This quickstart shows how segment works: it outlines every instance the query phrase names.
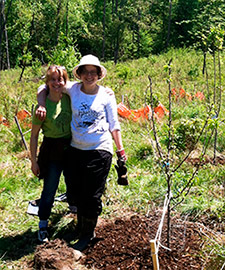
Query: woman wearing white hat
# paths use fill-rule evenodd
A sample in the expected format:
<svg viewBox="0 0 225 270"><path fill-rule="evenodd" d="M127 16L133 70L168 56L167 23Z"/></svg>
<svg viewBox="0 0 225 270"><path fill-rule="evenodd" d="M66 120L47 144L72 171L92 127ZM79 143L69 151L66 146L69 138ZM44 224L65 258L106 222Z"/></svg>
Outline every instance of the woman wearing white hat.
<svg viewBox="0 0 225 270"><path fill-rule="evenodd" d="M71 146L68 155L68 164L67 177L70 179L68 188L67 195L76 199L78 223L77 224L77 231L78 241L74 246L75 249L84 250L94 236L94 231L98 217L102 210L102 204L101 197L105 188L105 184L111 165L113 151L112 136L117 148L116 154L120 158L126 159L121 137L120 126L117 114L117 105L114 95L109 95L104 87L96 83L106 76L106 70L100 63L98 58L92 55L85 55L74 69L72 74L82 82L70 82L67 86L66 93L71 97L72 116L71 127L72 135Z"/></svg>

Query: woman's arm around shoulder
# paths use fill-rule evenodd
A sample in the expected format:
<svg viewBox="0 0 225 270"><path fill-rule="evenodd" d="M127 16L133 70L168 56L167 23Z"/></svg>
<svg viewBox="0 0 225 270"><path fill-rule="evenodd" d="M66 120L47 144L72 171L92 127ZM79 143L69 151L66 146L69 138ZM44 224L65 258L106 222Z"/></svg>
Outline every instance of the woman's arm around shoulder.
<svg viewBox="0 0 225 270"><path fill-rule="evenodd" d="M40 172L39 166L37 162L37 152L38 140L39 134L41 127L41 125L35 125L33 124L32 126L30 142L30 153L31 165L31 169L33 173L35 176L39 176Z"/></svg>
<svg viewBox="0 0 225 270"><path fill-rule="evenodd" d="M115 96L114 93L114 92L111 88L107 87L104 87L105 92L110 96Z"/></svg>

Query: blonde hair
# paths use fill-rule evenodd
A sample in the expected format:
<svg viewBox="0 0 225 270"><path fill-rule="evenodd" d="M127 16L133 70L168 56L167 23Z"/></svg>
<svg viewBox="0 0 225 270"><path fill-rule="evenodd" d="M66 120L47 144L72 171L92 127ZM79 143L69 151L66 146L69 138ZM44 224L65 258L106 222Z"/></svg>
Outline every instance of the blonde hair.
<svg viewBox="0 0 225 270"><path fill-rule="evenodd" d="M53 73L57 72L59 76L62 77L65 83L69 80L69 78L66 70L65 67L56 65L50 65L46 73L46 78L45 82L48 87L49 80L50 81L52 78Z"/></svg>

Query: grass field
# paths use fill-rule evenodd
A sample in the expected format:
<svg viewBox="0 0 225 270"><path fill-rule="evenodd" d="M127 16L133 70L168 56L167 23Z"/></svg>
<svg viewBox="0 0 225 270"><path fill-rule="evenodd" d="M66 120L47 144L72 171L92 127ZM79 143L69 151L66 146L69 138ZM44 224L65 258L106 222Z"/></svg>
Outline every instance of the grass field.
<svg viewBox="0 0 225 270"><path fill-rule="evenodd" d="M110 87L114 90L118 104L124 98L124 104L134 110L150 104L149 75L152 80L152 87L155 106L160 102L169 109L168 90L168 78L171 82L171 88L178 89L182 88L192 96L199 92L203 92L205 97L203 100L196 98L190 101L186 98L172 98L172 118L171 132L173 136L170 163L171 170L177 166L190 149L199 135L208 115L210 119L207 127L195 147L189 161L184 163L172 176L171 188L174 198L188 182L195 168L193 163L199 156L208 141L208 146L205 155L206 162L199 169L193 180L188 194L181 197L182 202L173 210L190 220L207 224L224 235L225 203L225 176L223 159L225 155L224 100L224 73L219 77L218 66L215 80L213 69L213 59L208 57L208 83L202 73L203 58L201 54L195 51L183 50L172 50L159 56L153 55L147 58L121 63L115 66L111 61L104 64L108 71L108 75L101 83ZM7 119L6 125L0 123L0 211L0 269L23 269L23 261L32 259L36 242L36 235L38 227L38 218L26 214L28 201L39 198L42 188L42 183L31 174L29 157L21 141L21 137L14 120L15 114L23 108L31 112L32 104L36 104L36 95L37 87L44 82L41 78L46 70L43 66L37 71L27 68L22 82L18 82L20 69L9 70L0 72L0 115ZM102 217L108 218L120 208L144 214L156 207L162 207L165 195L168 187L162 160L155 153L153 141L152 123L148 120L135 122L131 120L120 118L124 145L128 158L127 164L129 175L129 187L117 186L115 169L116 157L113 157L113 164L107 182L107 187L103 200L104 206ZM61 218L67 210L67 204L60 202L55 204L51 218L51 228L55 235L66 227L68 220ZM168 116L164 116L156 125L158 138L163 151L167 154L168 138ZM215 243L208 252L212 255L216 254L225 263L225 254L224 243ZM220 158L221 162L208 162L214 157L214 136L210 133L217 127L217 141L216 156ZM222 89L222 96L219 117L214 117L220 101L220 89ZM171 79L168 76L168 71L166 66L172 57ZM65 192L65 187L62 176L58 194ZM26 132L30 129L21 122L22 131ZM30 131L24 135L27 143L29 142ZM214 109L208 114L209 107L213 103ZM221 63L225 62L225 55L221 55ZM223 63L220 70L225 70ZM177 203L173 200L172 205Z"/></svg>

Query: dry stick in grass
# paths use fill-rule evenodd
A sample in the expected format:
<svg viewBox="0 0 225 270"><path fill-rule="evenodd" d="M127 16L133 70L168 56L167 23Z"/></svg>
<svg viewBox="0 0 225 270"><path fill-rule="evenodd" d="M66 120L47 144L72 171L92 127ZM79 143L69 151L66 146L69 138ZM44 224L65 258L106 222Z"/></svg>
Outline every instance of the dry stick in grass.
<svg viewBox="0 0 225 270"><path fill-rule="evenodd" d="M218 52L218 61L219 77L219 95L218 110L218 115L219 115L221 107L222 97L222 87L221 72L221 65L220 56L220 52Z"/></svg>
<svg viewBox="0 0 225 270"><path fill-rule="evenodd" d="M17 118L17 116L14 116L15 121L19 130L23 144L24 144L26 151L28 151L28 148L25 140L24 135L20 126L19 122Z"/></svg>
<svg viewBox="0 0 225 270"><path fill-rule="evenodd" d="M219 233L214 231L211 229L210 229L203 224L198 222L194 224L197 225L199 229L199 234L203 235L205 239L204 238L203 245L204 245L202 249L202 250L205 254L205 260L203 265L202 266L201 270L205 269L206 264L209 262L210 262L211 256L214 253L215 249L215 248L212 249L208 255L204 250L205 250L204 246L210 246L212 243L216 245L221 245L223 236L223 234L220 235ZM224 263L221 269L219 270L222 270L225 265L225 263ZM208 232L209 234L206 233Z"/></svg>
<svg viewBox="0 0 225 270"><path fill-rule="evenodd" d="M213 57L214 73L214 83L213 90L214 88L213 95L213 102L214 106L216 106L216 63L215 54L215 50L213 50ZM216 153L217 137L218 133L217 132L217 127L215 130L214 145L214 156L213 161L215 165ZM215 117L216 117L217 119L218 115L215 107Z"/></svg>
<svg viewBox="0 0 225 270"><path fill-rule="evenodd" d="M221 75L221 71L220 54L218 50L218 60L219 78L219 92L218 103L218 107L216 111L216 118L218 118L220 112L222 96L222 88ZM215 165L216 159L216 153L217 143L218 133L217 126L215 130L214 147L214 156L213 161ZM216 76L215 59L215 52L213 56L214 58L214 71L215 75L214 76L214 103L216 106L216 92L215 94L216 88Z"/></svg>
<svg viewBox="0 0 225 270"><path fill-rule="evenodd" d="M16 116L19 110L19 108L23 95L24 89L24 85L22 82L22 90L18 98L17 99L17 103L15 111L15 116Z"/></svg>

